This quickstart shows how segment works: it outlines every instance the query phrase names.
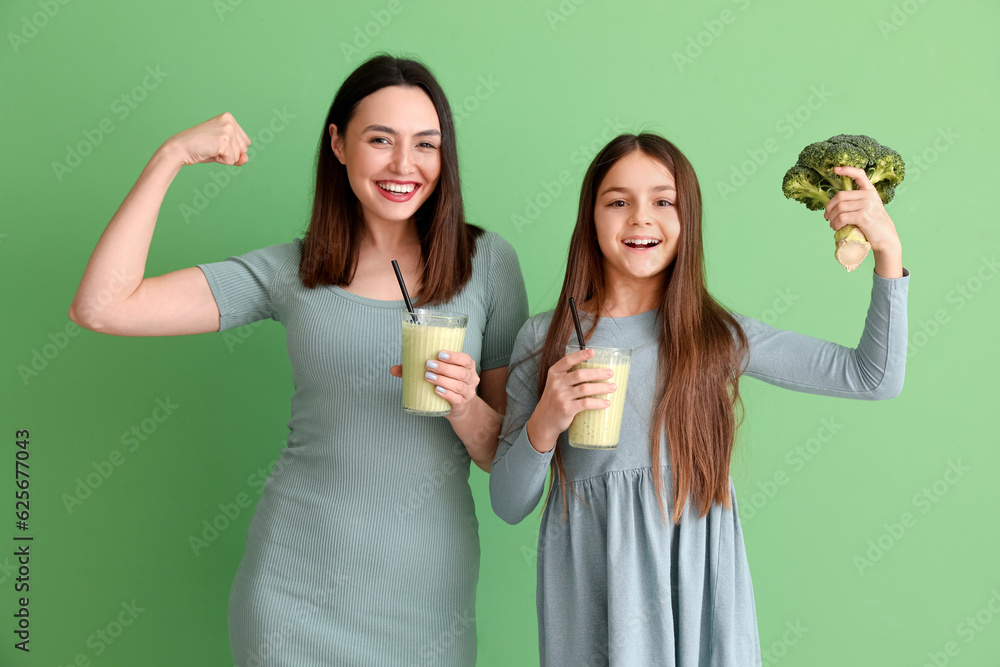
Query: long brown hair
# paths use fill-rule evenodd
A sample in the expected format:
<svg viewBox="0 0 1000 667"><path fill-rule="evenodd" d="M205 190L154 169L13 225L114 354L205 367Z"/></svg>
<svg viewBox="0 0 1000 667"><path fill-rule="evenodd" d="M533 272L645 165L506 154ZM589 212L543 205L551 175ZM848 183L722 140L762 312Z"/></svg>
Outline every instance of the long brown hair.
<svg viewBox="0 0 1000 667"><path fill-rule="evenodd" d="M700 188L692 165L675 145L656 134L619 135L598 153L587 170L582 186L576 225L571 239L565 280L539 359L538 396L544 392L548 369L562 357L573 326L567 299L572 296L579 303L590 301L588 309L593 314L586 338L596 329L607 294L606 278L594 220L597 192L606 174L618 160L636 151L662 163L674 176L680 228L676 258L666 269L665 288L659 308L657 392L649 436L655 487L661 514L666 521L663 499L663 480L660 471L660 442L665 430L673 483L673 522L679 523L689 495L703 517L715 500L730 508L729 468L736 430L743 412L738 385L748 340L735 319L708 292L705 283L701 221L702 211ZM561 484L565 517L567 479L558 445L553 458L549 492L557 475Z"/></svg>
<svg viewBox="0 0 1000 667"><path fill-rule="evenodd" d="M461 195L455 129L449 105L442 88L428 69L418 61L379 54L364 63L348 76L336 94L321 130L316 160L316 183L312 216L305 238L299 271L301 282L311 289L320 284L347 285L354 279L364 227L359 201L350 186L345 166L336 159L330 144L329 125L335 124L339 134L343 136L358 104L367 96L387 86L412 86L421 88L430 98L437 112L441 133L441 172L437 188L415 214L423 264L419 293L421 305L445 302L456 295L471 277L476 238L484 231L480 228L466 223Z"/></svg>

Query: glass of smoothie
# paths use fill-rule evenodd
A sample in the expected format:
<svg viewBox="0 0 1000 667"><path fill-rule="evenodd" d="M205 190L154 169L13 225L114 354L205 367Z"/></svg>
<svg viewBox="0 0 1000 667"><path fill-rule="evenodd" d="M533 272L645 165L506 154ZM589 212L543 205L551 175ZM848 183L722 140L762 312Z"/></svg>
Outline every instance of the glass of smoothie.
<svg viewBox="0 0 1000 667"><path fill-rule="evenodd" d="M434 391L436 386L425 379L426 361L437 358L441 350L460 352L463 347L468 316L463 314L430 311L417 308L411 313L404 307L401 311L402 333L402 400L404 412L423 416L443 416L450 413L451 405Z"/></svg>
<svg viewBox="0 0 1000 667"><path fill-rule="evenodd" d="M612 378L603 382L613 382L616 386L616 390L609 394L594 395L593 397L610 400L612 405L602 409L584 410L576 414L568 430L569 445L577 448L601 450L608 450L617 448L625 401L630 364L631 349L623 348L609 348L586 346L595 351L594 357L574 366L571 370L586 368L610 368L614 373ZM565 352L569 354L581 350L580 345L567 345Z"/></svg>

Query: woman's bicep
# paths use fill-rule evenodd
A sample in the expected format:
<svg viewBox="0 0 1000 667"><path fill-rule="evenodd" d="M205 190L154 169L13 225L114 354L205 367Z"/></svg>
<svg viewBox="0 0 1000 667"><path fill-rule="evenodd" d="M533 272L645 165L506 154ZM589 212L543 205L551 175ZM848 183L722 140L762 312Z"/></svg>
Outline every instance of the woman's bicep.
<svg viewBox="0 0 1000 667"><path fill-rule="evenodd" d="M96 314L89 328L102 333L123 336L161 336L206 333L218 331L220 324L220 312L212 291L202 270L196 267L190 267L154 277L144 278L133 294L114 309L108 308L106 312Z"/></svg>

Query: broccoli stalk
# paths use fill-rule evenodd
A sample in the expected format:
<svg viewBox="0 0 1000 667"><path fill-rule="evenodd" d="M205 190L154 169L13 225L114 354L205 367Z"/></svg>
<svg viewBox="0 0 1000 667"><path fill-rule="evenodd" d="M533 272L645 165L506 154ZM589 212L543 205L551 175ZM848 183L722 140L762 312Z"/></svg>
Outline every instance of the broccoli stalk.
<svg viewBox="0 0 1000 667"><path fill-rule="evenodd" d="M904 179L905 167L902 158L897 152L880 144L867 135L837 135L827 140L808 145L801 152L795 165L786 172L781 186L785 197L799 201L812 210L822 210L837 191L856 189L852 178L835 174L833 170L836 166L851 166L864 169L884 204L889 203L894 196L896 186ZM854 271L869 253L871 245L860 229L853 225L846 225L835 233L835 258L849 271Z"/></svg>

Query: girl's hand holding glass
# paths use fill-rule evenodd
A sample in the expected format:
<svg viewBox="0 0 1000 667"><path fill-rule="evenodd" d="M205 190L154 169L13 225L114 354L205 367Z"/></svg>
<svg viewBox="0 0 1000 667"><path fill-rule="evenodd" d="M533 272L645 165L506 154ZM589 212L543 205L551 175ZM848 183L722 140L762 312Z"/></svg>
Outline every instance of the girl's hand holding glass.
<svg viewBox="0 0 1000 667"><path fill-rule="evenodd" d="M608 394L615 391L617 385L605 381L612 377L613 370L605 368L570 370L576 365L594 357L594 349L585 349L568 354L551 366L548 371L545 388L537 405L527 423L527 435L532 447L540 452L548 452L555 447L557 436L568 429L574 417L583 410L608 408L610 400L592 397L597 394Z"/></svg>

